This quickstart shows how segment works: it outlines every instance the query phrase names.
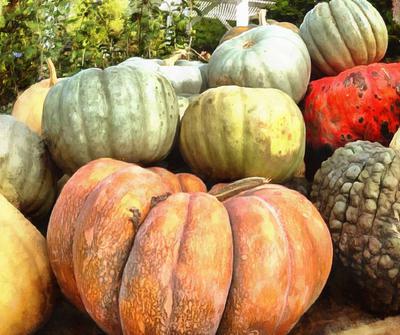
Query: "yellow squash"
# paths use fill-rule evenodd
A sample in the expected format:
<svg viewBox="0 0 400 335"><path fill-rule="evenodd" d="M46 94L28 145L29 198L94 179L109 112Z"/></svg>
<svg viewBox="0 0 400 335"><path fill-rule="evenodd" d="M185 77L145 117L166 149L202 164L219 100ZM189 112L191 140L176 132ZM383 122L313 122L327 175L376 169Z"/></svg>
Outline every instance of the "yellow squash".
<svg viewBox="0 0 400 335"><path fill-rule="evenodd" d="M46 321L52 311L54 290L52 275L47 254L46 240L34 226L14 207L0 194L0 315L0 335L18 335L31 334Z"/></svg>

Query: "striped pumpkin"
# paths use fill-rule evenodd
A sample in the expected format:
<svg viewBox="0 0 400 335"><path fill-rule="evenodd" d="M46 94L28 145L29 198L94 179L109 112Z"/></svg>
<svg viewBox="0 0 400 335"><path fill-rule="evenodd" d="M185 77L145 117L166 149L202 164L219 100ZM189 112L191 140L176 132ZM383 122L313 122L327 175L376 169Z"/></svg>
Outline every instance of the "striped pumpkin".
<svg viewBox="0 0 400 335"><path fill-rule="evenodd" d="M89 161L102 157L108 157L130 162L149 163L160 160L168 154L173 144L179 117L177 99L172 85L163 77L155 72L134 67L119 65L102 70L93 68L84 70L66 80L60 82L52 88L46 97L43 116L43 136L56 163L65 173L71 174Z"/></svg>
<svg viewBox="0 0 400 335"><path fill-rule="evenodd" d="M330 0L332 1L318 3L312 10L307 13L300 27L300 34L307 46L313 63L317 70L328 75L335 75L342 71L353 67L357 65L365 65L380 61L384 57L388 43L388 33L384 20L376 9L367 0Z"/></svg>

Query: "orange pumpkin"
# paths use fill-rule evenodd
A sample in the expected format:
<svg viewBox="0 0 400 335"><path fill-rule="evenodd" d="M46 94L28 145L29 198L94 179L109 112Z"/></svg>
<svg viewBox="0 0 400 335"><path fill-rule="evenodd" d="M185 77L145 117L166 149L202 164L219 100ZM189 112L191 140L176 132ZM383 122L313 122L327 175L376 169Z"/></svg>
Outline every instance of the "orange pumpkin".
<svg viewBox="0 0 400 335"><path fill-rule="evenodd" d="M87 164L71 177L62 191L51 216L48 235L58 236L57 230L69 224L73 249L65 253L65 263L74 265L68 276L75 282L66 284L68 288L73 286L84 307L101 328L109 334L215 334L264 333L287 334L320 293L328 277L332 260L332 246L328 229L314 206L301 194L278 185L264 185L254 188L254 179L241 181L226 186L213 195L198 191L199 182L187 182L191 175L184 175L186 191L172 194L177 185L168 179L172 174L158 168L146 169L128 163L101 180L97 178L90 187L79 186L82 180L93 179L97 169L103 170L105 164L118 165L115 161L103 159ZM58 261L61 240L49 239L50 262ZM64 293L62 273L54 271ZM76 206L69 206L68 199L72 199ZM74 221L65 219L72 214ZM237 194L250 186L252 189Z"/></svg>
<svg viewBox="0 0 400 335"><path fill-rule="evenodd" d="M86 311L77 288L73 268L72 254L73 236L75 235L76 223L81 210L90 192L92 192L98 183L118 170L135 165L120 161L107 158L103 158L93 161L87 164L77 171L65 184L55 205L50 218L47 234L47 242L49 249L49 257L51 265L63 293L68 299L72 303L81 310ZM176 186L172 188L174 182L179 181L177 176L162 168L149 168L149 170L155 170L162 178L162 182L165 183L169 192L178 192L182 190ZM192 180L193 185L192 190L199 191L205 191L206 187L197 176L191 175L186 179Z"/></svg>
<svg viewBox="0 0 400 335"><path fill-rule="evenodd" d="M58 81L54 65L50 59L47 59L47 64L49 69L50 77L49 79L45 79L31 86L18 97L13 107L12 114L16 119L24 123L33 131L40 135L42 130L41 127L44 102L48 92Z"/></svg>
<svg viewBox="0 0 400 335"><path fill-rule="evenodd" d="M264 25L262 26L271 25L277 25L291 30L296 33L299 33L299 29L295 24L288 22L282 22L271 19L266 19L266 11L262 9L259 13L259 25ZM237 26L230 29L223 35L219 42L219 44L221 44L226 41L235 37L238 36L244 32L252 29L259 26L254 24L251 24L247 26Z"/></svg>

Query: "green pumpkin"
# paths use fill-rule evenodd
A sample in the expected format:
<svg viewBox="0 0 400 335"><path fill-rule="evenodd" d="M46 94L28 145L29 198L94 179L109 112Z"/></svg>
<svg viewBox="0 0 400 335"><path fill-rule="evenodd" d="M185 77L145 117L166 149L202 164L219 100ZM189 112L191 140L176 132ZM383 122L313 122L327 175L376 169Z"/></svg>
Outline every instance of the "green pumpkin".
<svg viewBox="0 0 400 335"><path fill-rule="evenodd" d="M0 192L12 205L20 210L24 215L33 219L40 219L49 213L55 200L56 192L56 181L53 175L53 166L50 160L44 144L41 138L24 124L13 117L8 115L0 115Z"/></svg>
<svg viewBox="0 0 400 335"><path fill-rule="evenodd" d="M367 0L332 0L329 2L323 2L319 3L310 11L306 15L300 27L300 34L306 44L312 59L313 64L318 70L327 75L335 75L345 70L353 67L357 65L364 65L378 62L384 57L388 43L388 33L384 20L376 9Z"/></svg>
<svg viewBox="0 0 400 335"><path fill-rule="evenodd" d="M159 73L169 80L173 87L177 95L189 95L198 94L207 89L207 72L208 64L194 61L187 61L183 62L181 61L176 65L167 65L162 60L154 59L146 59L138 57L131 57L120 64L136 67L145 68Z"/></svg>
<svg viewBox="0 0 400 335"><path fill-rule="evenodd" d="M66 80L55 85L49 92L45 101L43 116L43 135L53 158L59 167L67 174L71 174L91 160L103 157L108 157L130 162L149 164L160 160L167 156L172 147L179 119L178 104L174 89L167 79L153 71L135 67L118 65L102 70L94 68L84 70Z"/></svg>
<svg viewBox="0 0 400 335"><path fill-rule="evenodd" d="M180 149L184 159L194 172L206 178L217 180L232 180L254 176L260 176L271 178L273 182L280 182L290 179L302 165L305 149L305 125L301 112L295 102L285 93L277 89L247 88L235 86L223 86L218 88L209 89L191 102L185 113L181 122L180 139Z"/></svg>
<svg viewBox="0 0 400 335"><path fill-rule="evenodd" d="M209 87L216 87L226 85L236 85L244 87L263 88L274 88L282 90L298 102L302 99L306 92L310 78L311 68L311 60L306 46L300 36L289 29L274 25L256 27L220 44L210 58L208 69L208 79Z"/></svg>

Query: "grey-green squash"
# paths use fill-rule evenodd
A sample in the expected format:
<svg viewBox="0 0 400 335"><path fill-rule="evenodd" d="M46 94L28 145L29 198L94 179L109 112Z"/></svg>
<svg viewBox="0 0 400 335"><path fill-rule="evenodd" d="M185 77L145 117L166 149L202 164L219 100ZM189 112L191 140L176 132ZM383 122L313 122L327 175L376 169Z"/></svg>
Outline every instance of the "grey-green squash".
<svg viewBox="0 0 400 335"><path fill-rule="evenodd" d="M160 73L169 80L174 88L177 95L187 95L198 94L204 91L207 87L208 64L196 61L178 61L177 65L167 65L163 60L155 59L146 59L138 57L131 57L120 64L123 65L127 65L135 67L144 68Z"/></svg>
<svg viewBox="0 0 400 335"><path fill-rule="evenodd" d="M274 88L282 90L298 102L302 99L306 92L310 78L311 68L311 60L306 46L298 34L286 28L274 25L260 26L244 32L238 36L219 45L210 58L208 70L208 83L210 88L226 85L235 85L244 87L263 88Z"/></svg>
<svg viewBox="0 0 400 335"><path fill-rule="evenodd" d="M147 164L161 160L167 156L172 147L177 128L179 116L177 98L173 88L169 81L154 71L128 66L118 65L103 70L94 68L83 70L68 79L57 84L50 90L45 100L43 118L43 136L56 163L66 174L71 174L89 161L103 157L108 157L130 162Z"/></svg>
<svg viewBox="0 0 400 335"><path fill-rule="evenodd" d="M0 115L0 192L10 203L21 211L24 215L33 219L39 219L48 214L55 200L56 194L56 180L54 174L54 168L44 144L43 140L23 123L8 115Z"/></svg>
<svg viewBox="0 0 400 335"><path fill-rule="evenodd" d="M385 55L388 43L388 32L384 21L379 12L366 0L332 0L328 2L320 2L311 10L306 14L300 28L300 34L306 44L312 59L313 66L321 72L327 75L335 75L342 71L358 65L365 65L380 61Z"/></svg>
<svg viewBox="0 0 400 335"><path fill-rule="evenodd" d="M194 172L206 178L219 181L240 179L245 177L258 176L271 178L273 182L282 182L290 179L299 169L303 163L305 148L305 124L300 110L294 101L285 93L279 90L270 88L246 88L235 86L224 86L210 89L191 101L181 121L180 138L180 150L184 159Z"/></svg>
<svg viewBox="0 0 400 335"><path fill-rule="evenodd" d="M340 271L346 271L357 284L362 291L361 296L365 307L379 314L391 314L400 312L400 224L400 200L399 196L400 178L400 153L397 138L391 142L389 149L379 143L360 140L348 143L343 147L336 149L332 156L325 161L315 175L311 192L311 199L327 223L331 233L336 257L341 266Z"/></svg>

